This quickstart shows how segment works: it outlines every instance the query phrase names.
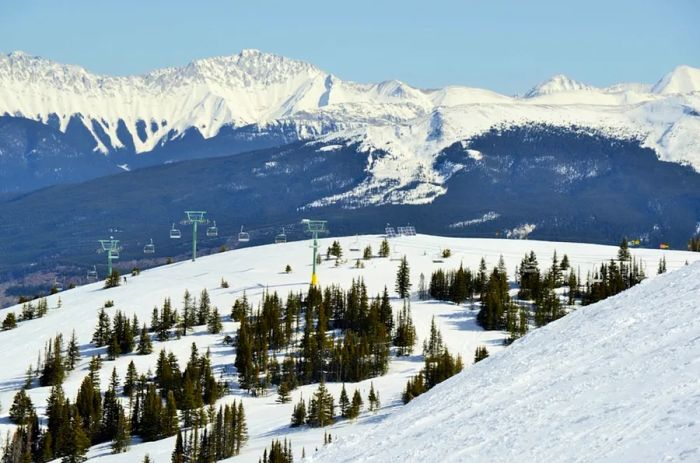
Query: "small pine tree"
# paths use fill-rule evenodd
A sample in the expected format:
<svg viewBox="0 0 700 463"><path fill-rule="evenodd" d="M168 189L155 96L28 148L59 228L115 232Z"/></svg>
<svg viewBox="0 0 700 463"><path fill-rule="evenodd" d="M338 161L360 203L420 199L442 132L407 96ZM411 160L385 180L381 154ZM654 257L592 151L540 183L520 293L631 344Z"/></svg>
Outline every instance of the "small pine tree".
<svg viewBox="0 0 700 463"><path fill-rule="evenodd" d="M291 394L289 386L287 381L282 381L278 387L278 396L276 400L279 403L287 403L291 401Z"/></svg>
<svg viewBox="0 0 700 463"><path fill-rule="evenodd" d="M111 274L109 275L105 281L104 289L113 288L118 286L121 284L121 280L119 271L115 269L113 269Z"/></svg>
<svg viewBox="0 0 700 463"><path fill-rule="evenodd" d="M66 357L66 369L70 371L74 370L77 364L80 359L80 351L79 346L76 335L75 330L73 330L72 335L67 348Z"/></svg>
<svg viewBox="0 0 700 463"><path fill-rule="evenodd" d="M371 383L370 391L368 395L369 409L371 411L377 411L380 407L380 402L379 395L375 390L373 386L373 383Z"/></svg>
<svg viewBox="0 0 700 463"><path fill-rule="evenodd" d="M397 271L396 282L395 288L400 298L405 298L409 297L411 285L410 280L410 271L406 256L404 255Z"/></svg>
<svg viewBox="0 0 700 463"><path fill-rule="evenodd" d="M489 357L489 353L486 347L484 346L478 346L475 352L474 363L476 363L488 357Z"/></svg>
<svg viewBox="0 0 700 463"><path fill-rule="evenodd" d="M351 403L350 409L349 409L347 418L354 419L358 417L362 409L363 404L363 400L359 390L356 389L354 392Z"/></svg>
<svg viewBox="0 0 700 463"><path fill-rule="evenodd" d="M284 271L288 274L292 272L292 268L291 265L287 264Z"/></svg>
<svg viewBox="0 0 700 463"><path fill-rule="evenodd" d="M305 402L302 397L300 400L294 407L291 419L291 427L298 427L303 425L306 421L306 406Z"/></svg>
<svg viewBox="0 0 700 463"><path fill-rule="evenodd" d="M380 246L380 248L378 254L381 257L385 258L389 256L390 252L390 246L388 241L385 237Z"/></svg>
<svg viewBox="0 0 700 463"><path fill-rule="evenodd" d="M26 393L24 389L21 389L14 397L12 405L9 412L9 417L12 422L17 425L22 426L28 425L32 420L34 413L34 408L31 399Z"/></svg>
<svg viewBox="0 0 700 463"><path fill-rule="evenodd" d="M125 415L123 408L119 405L118 410L118 415L115 435L112 444L112 452L116 454L119 453L123 453L128 451L130 442L130 428L129 423Z"/></svg>
<svg viewBox="0 0 700 463"><path fill-rule="evenodd" d="M137 355L147 355L153 352L152 342L151 339L145 324L144 324L140 332L138 345L137 348Z"/></svg>
<svg viewBox="0 0 700 463"><path fill-rule="evenodd" d="M218 308L214 307L209 316L209 319L207 324L208 330L211 334L217 334L221 332L223 328L222 322L218 310Z"/></svg>
<svg viewBox="0 0 700 463"><path fill-rule="evenodd" d="M343 384L339 400L339 404L341 416L347 419L350 411L351 405L344 383Z"/></svg>
<svg viewBox="0 0 700 463"><path fill-rule="evenodd" d="M371 245L367 245L364 249L363 254L363 258L364 260L368 260L372 258L373 254L372 253L372 249Z"/></svg>
<svg viewBox="0 0 700 463"><path fill-rule="evenodd" d="M17 324L16 316L14 312L9 312L3 321L1 329L4 331L16 328Z"/></svg>
<svg viewBox="0 0 700 463"><path fill-rule="evenodd" d="M667 269L667 265L665 255L660 259L657 271L657 274L661 274L666 273Z"/></svg>

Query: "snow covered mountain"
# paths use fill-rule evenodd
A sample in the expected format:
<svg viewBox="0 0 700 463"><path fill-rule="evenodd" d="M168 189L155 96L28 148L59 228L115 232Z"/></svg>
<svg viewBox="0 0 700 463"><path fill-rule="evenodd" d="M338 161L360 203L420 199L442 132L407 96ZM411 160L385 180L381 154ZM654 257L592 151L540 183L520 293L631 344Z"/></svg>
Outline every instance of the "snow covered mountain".
<svg viewBox="0 0 700 463"><path fill-rule="evenodd" d="M434 462L520 462L524 461L583 462L696 461L700 452L700 435L697 430L700 413L700 304L700 263L695 264L647 282L620 295L582 309L531 333L508 348L441 384L372 428L325 447L310 460L316 463L329 462L413 461Z"/></svg>
<svg viewBox="0 0 700 463"><path fill-rule="evenodd" d="M197 60L184 67L157 70L141 76L117 77L95 75L80 67L60 64L18 52L0 56L0 115L39 121L67 135L85 151L104 154L123 169L184 159L227 154L302 140L318 140L346 145L359 142L368 155L366 183L347 191L342 198L326 198L325 203L351 198L374 204L423 204L445 193L449 173L434 168L435 157L445 148L457 142L465 142L493 128L530 124L546 124L575 130L582 127L616 138L639 140L640 145L654 149L660 159L689 165L700 171L700 70L686 66L678 67L652 87L644 84L619 84L601 90L559 75L535 87L523 98L505 96L486 90L455 86L434 90L418 89L396 80L366 85L343 80L308 63L247 49L237 55ZM0 151L23 167L44 153L29 143L19 143L16 135L5 147L0 132ZM40 186L66 181L46 177L39 181ZM385 194L366 197L367 191L386 190ZM99 175L91 170L84 177ZM379 151L387 155L372 156Z"/></svg>

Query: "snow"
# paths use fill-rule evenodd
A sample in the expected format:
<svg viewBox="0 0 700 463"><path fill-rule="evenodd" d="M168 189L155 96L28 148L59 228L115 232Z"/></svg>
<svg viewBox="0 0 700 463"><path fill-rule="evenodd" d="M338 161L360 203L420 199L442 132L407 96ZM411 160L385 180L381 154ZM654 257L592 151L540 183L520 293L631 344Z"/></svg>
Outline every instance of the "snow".
<svg viewBox="0 0 700 463"><path fill-rule="evenodd" d="M439 385L374 427L341 439L321 450L311 461L318 463L386 461L462 462L585 461L608 462L668 461L697 461L700 457L700 314L700 262L643 283L620 295L578 310L563 318L531 333L507 348Z"/></svg>
<svg viewBox="0 0 700 463"><path fill-rule="evenodd" d="M48 297L50 310L44 318L19 323L15 330L0 332L2 363L0 370L0 401L3 411L0 417L0 438L10 426L7 416L14 393L22 386L25 372L30 363L36 365L36 356L49 338L61 333L67 338L75 329L84 356L77 369L69 375L64 385L68 397L74 397L87 370L89 356L105 351L89 344L99 309L108 298L116 304L106 311L111 315L119 309L129 316L137 314L140 321L148 323L152 309L169 296L178 309L185 289L196 295L205 287L222 315L228 314L235 299L245 292L255 305L265 290L278 291L283 298L290 291L306 290L310 274L310 257L309 240L240 249L198 258L196 262L184 261L144 271L138 277L129 277L126 285L106 290L98 282ZM372 382L381 394L382 408L376 415L366 412L354 423L342 421L327 429L290 429L289 422L293 404L276 404L274 391L264 397L253 398L236 389L221 401L244 400L251 441L233 461L256 462L273 438L292 438L297 460L304 446L307 456L322 445L324 432L328 431L342 439L352 434L370 434L373 426L389 422L391 416L403 409L399 397L408 377L416 374L423 365L417 348L413 356L400 359L392 358L388 375L345 386L350 390L360 389L365 398ZM438 268L453 269L462 263L475 269L483 255L489 267L495 266L502 254L512 280L515 267L526 252L535 251L541 264L545 266L556 249L559 256L567 254L574 268L579 267L583 275L603 261L615 257L616 247L587 244L515 240L450 238L419 235L392 239L392 252L407 256L411 269L411 279L416 290L421 272L429 279L431 271ZM502 350L503 332L481 330L475 323L476 312L469 307L431 301L420 301L413 299L412 310L420 345L428 332L431 318L435 318L450 351L461 354L469 364L477 345L486 345L492 354ZM211 335L200 329L193 335L154 344L154 354L148 356L126 355L113 362L105 362L101 374L104 391L114 366L122 379L131 359L140 371L154 370L158 351L162 348L173 351L183 363L188 356L191 343L195 341L201 352L210 347L216 374L235 382L233 349L222 344L223 336L235 334L236 324L225 318L223 334ZM338 238L349 261L336 268L333 262L324 262L319 269L320 284L336 283L348 288L353 278L363 277L372 296L385 287L393 288L398 262L379 258L366 261L364 270L354 268L355 253L348 251L350 247L362 249L369 244L378 249L381 236L366 236L321 239L321 250ZM134 443L128 454L110 455L108 446L94 447L88 455L98 461L121 462L140 461L146 452L157 462L169 462L174 440L166 439L158 442ZM700 260L700 253L633 248L631 253L646 264L648 274L652 275L662 255L666 257L669 270L683 267L685 262ZM635 299L625 296L620 300L653 301L659 315L644 314L654 320L664 314L670 314L663 330L642 344L652 349L658 337L659 346L666 346L665 334L674 330L673 306L651 297ZM496 371L489 377L493 387L502 387L504 378L512 377L511 372L524 367L516 361L507 369ZM43 409L50 389L37 387L29 390L33 403ZM579 353L568 350L570 356L563 361L555 357L557 366L577 366ZM293 392L293 403L302 395L308 398L316 386L308 385ZM452 256L443 263L433 263L433 258L445 248L451 248ZM679 297L684 294L684 287L665 276ZM617 321L605 319L605 329L618 327L627 317ZM549 355L539 353L535 358L548 360L559 344L552 342ZM0 320L10 311L20 312L20 306L0 310ZM583 313L599 313L589 308L572 314L579 321ZM329 384L331 391L338 397L341 385ZM593 332L587 330L586 346L594 342ZM230 283L229 289L219 288L222 277ZM523 399L517 402L525 408L535 407ZM282 271L289 263L294 271L288 275ZM610 354L604 360L622 366ZM677 355L668 348L657 355ZM574 391L593 386L589 380ZM401 307L395 298L392 302L395 312ZM665 385L656 392L675 390ZM546 396L560 403L564 397ZM483 371L485 367L480 366L466 371ZM418 403L432 402L430 395ZM506 349L505 359L515 347ZM655 288L653 280L644 287ZM56 308L59 295L63 306ZM553 332L548 326L542 333ZM519 382L528 383L525 376ZM543 338L535 332L535 339Z"/></svg>
<svg viewBox="0 0 700 463"><path fill-rule="evenodd" d="M197 60L181 68L160 69L141 76L113 77L93 74L79 66L67 65L17 52L0 56L0 112L46 122L55 116L64 132L73 114L95 136L94 124L107 134L107 140L96 139L95 151L107 154L132 142L137 153L145 153L193 128L205 138L213 137L225 126L257 125L261 131L281 123L294 128L300 140L323 140L332 144L360 143L366 153L382 152L388 155L369 158L366 181L353 189L308 205L312 207L340 203L347 208L368 204L426 204L447 191L445 185L453 172L438 172L432 167L435 156L452 143L468 140L492 128L534 123L597 131L615 138L635 138L656 151L661 160L688 164L700 172L700 69L681 65L654 85L622 83L599 89L559 75L533 88L523 99L485 90L454 85L425 91L396 80L367 84L345 81L306 62L253 50L243 50L240 54ZM120 123L125 125L131 140L121 140L116 134ZM147 128L144 141L137 134L136 126L143 121Z"/></svg>

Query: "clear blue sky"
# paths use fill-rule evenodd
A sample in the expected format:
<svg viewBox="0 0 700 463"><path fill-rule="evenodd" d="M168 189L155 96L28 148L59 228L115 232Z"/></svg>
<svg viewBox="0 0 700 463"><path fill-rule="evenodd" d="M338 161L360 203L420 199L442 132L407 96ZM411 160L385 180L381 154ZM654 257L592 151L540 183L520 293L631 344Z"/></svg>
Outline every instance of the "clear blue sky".
<svg viewBox="0 0 700 463"><path fill-rule="evenodd" d="M415 1L354 0L350 1L256 0L241 1L85 0L1 0L0 5L0 52L21 50L62 62L82 65L93 72L123 75L145 72L158 67L183 65L196 58L234 54L244 48L255 48L311 62L343 78L367 83L395 78L423 88L457 84L488 88L505 93L523 92L549 76L560 73L597 86L624 81L654 82L680 63L700 67L700 1L595 0L579 1L496 0L464 1L429 0Z"/></svg>

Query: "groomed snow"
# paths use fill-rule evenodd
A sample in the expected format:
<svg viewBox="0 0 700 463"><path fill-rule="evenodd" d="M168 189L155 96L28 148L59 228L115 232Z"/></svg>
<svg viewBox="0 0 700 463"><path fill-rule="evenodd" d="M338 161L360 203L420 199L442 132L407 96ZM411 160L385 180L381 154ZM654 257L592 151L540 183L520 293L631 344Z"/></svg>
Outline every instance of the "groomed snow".
<svg viewBox="0 0 700 463"><path fill-rule="evenodd" d="M196 262L185 261L145 271L138 277L129 277L126 286L103 290L100 282L60 293L63 308L55 308L59 295L48 297L50 310L44 318L19 323L15 330L0 332L0 401L3 411L0 417L0 440L11 426L7 416L14 395L24 382L24 374L29 364L36 365L36 358L49 338L61 332L67 339L75 328L83 357L79 367L69 375L64 385L67 396L73 399L86 372L89 356L105 352L89 344L99 309L108 298L116 304L106 311L112 316L119 309L128 315L137 314L141 322L149 322L152 309L169 296L178 310L186 288L195 296L205 287L222 316L227 316L235 299L245 293L255 305L265 290L276 291L284 297L291 291L306 290L310 274L310 241L301 241L241 249L199 258ZM251 440L233 461L256 462L273 438L291 438L297 460L304 447L308 456L322 446L324 432L328 431L341 440L352 434L369 435L374 424L387 422L388 417L401 410L400 396L408 377L416 374L422 366L419 346L413 356L391 361L388 375L346 386L349 390L360 389L365 399L372 381L381 394L382 408L377 414L363 413L356 423L341 421L329 429L289 429L292 404L275 404L276 393L254 398L236 389L221 402L243 398ZM542 267L548 265L555 249L560 257L567 254L574 268L580 267L582 275L605 260L615 257L617 249L611 246L571 243L510 240L450 238L420 235L392 239L392 254L408 256L414 291L423 272L427 279L435 268L455 269L461 262L474 269L483 255L489 267L495 266L501 254L511 275L525 253L534 250ZM486 345L492 354L501 351L504 332L484 331L475 324L476 311L468 307L430 301L420 301L413 299L412 310L420 345L428 332L431 318L435 318L450 351L461 354L468 366L478 345ZM236 324L225 318L223 334L210 335L200 327L196 334L163 343L154 342L154 353L148 356L126 355L113 362L105 362L100 375L104 391L112 369L115 365L122 379L132 359L139 371L154 370L158 352L163 348L173 351L183 363L188 356L191 343L195 341L201 352L210 347L216 372L230 381L235 381L233 348L221 344L224 335L235 335ZM354 269L354 260L362 252L349 252L350 247L362 249L369 244L377 252L381 239L379 235L321 239L323 251L336 238L340 241L349 261L336 268L333 261L323 263L319 270L320 284L325 285L333 283L348 287L353 278L363 277L372 296L379 293L385 285L392 291L398 261L376 258L365 262L365 269ZM89 457L106 462L139 462L147 452L157 462L169 462L175 439L149 443L134 443L128 454L110 455L108 446L94 447ZM653 277L660 257L666 255L669 271L700 259L700 253L633 248L632 254L646 263L648 274ZM29 389L33 404L43 411L50 388ZM514 363L512 369L492 374L493 387L504 387L503 381L520 367ZM309 385L293 392L293 402L309 397L317 386ZM433 259L444 248L452 249L452 256L443 263L434 263ZM20 312L19 305L0 310L0 320L10 311ZM618 335L619 321L602 331ZM685 290L666 277L675 286L665 285L680 295ZM330 384L330 389L338 398L341 384ZM675 309L658 304L659 315ZM664 342L661 329L653 338L654 342ZM222 277L230 283L229 289L219 288ZM586 309L572 315L580 319L583 313L596 313ZM568 359L564 365L577 365L577 357ZM652 338L639 343L653 349ZM288 275L282 271L289 263L294 271ZM392 302L395 313L401 305L395 298ZM595 341L593 334L586 331L591 338L584 347ZM526 400L519 402L526 408L533 406ZM547 328L542 333L549 333L555 328ZM540 369L552 367L546 362ZM423 430L429 436L430 426ZM674 346L681 351L682 343Z"/></svg>
<svg viewBox="0 0 700 463"><path fill-rule="evenodd" d="M529 334L511 346L439 385L377 425L327 446L312 461L316 463L329 462L546 462L627 462L700 461L700 262L643 283L620 295L584 308Z"/></svg>

